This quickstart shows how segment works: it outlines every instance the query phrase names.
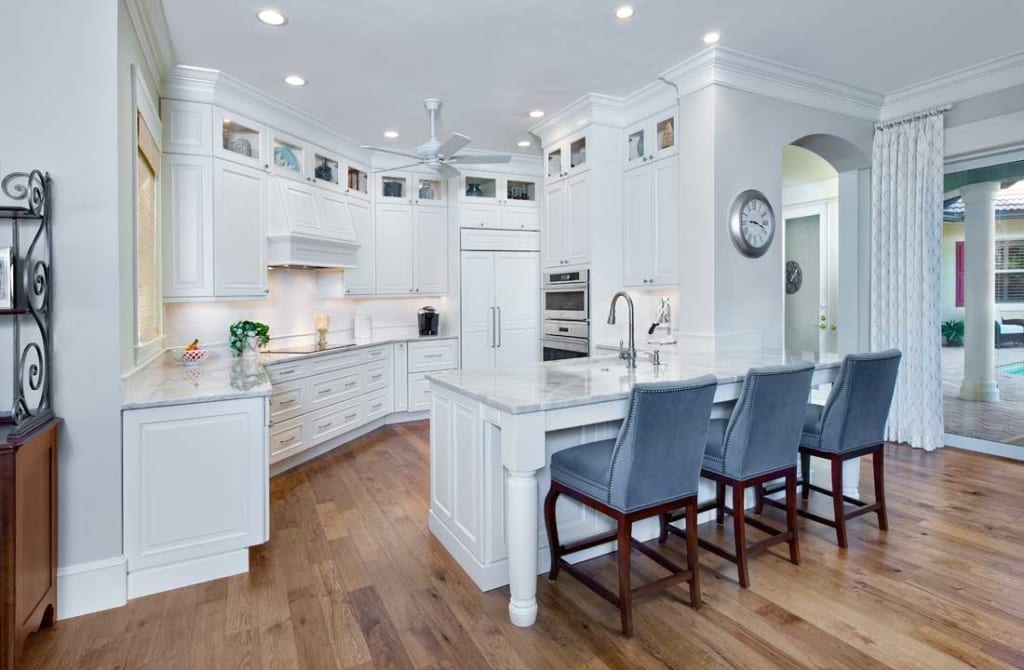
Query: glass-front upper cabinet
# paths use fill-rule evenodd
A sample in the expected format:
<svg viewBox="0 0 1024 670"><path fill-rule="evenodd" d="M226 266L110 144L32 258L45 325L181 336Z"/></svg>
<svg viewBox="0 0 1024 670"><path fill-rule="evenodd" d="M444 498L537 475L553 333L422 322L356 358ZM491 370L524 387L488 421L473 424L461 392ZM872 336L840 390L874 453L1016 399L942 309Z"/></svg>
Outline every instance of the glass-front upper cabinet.
<svg viewBox="0 0 1024 670"><path fill-rule="evenodd" d="M653 116L627 129L624 134L624 142L626 151L625 162L627 169L676 152L676 116L671 110L666 112Z"/></svg>
<svg viewBox="0 0 1024 670"><path fill-rule="evenodd" d="M483 204L496 204L500 202L502 193L501 194L500 180L497 175L471 174L462 175L461 198L464 202Z"/></svg>
<svg viewBox="0 0 1024 670"><path fill-rule="evenodd" d="M395 203L399 202L412 203L412 197L410 193L410 175L407 173L397 172L393 173L383 172L377 175L377 193L381 202L390 202Z"/></svg>
<svg viewBox="0 0 1024 670"><path fill-rule="evenodd" d="M353 196L369 199L369 172L352 164L347 167L346 184L346 192Z"/></svg>
<svg viewBox="0 0 1024 670"><path fill-rule="evenodd" d="M537 178L506 177L504 181L505 185L503 203L509 205L528 207L536 207L537 203Z"/></svg>
<svg viewBox="0 0 1024 670"><path fill-rule="evenodd" d="M293 137L272 129L269 135L270 139L271 157L270 170L277 174L298 179L308 180L308 172L307 168L308 154L305 144Z"/></svg>
<svg viewBox="0 0 1024 670"><path fill-rule="evenodd" d="M589 168L587 149L588 142L586 133L570 138L548 148L545 153L546 169L546 181L551 182L569 176L575 173Z"/></svg>
<svg viewBox="0 0 1024 670"><path fill-rule="evenodd" d="M310 161L307 172L318 185L325 186L339 187L344 185L344 176L342 172L342 161L336 154L320 147L310 148Z"/></svg>
<svg viewBox="0 0 1024 670"><path fill-rule="evenodd" d="M233 113L218 107L214 109L214 156L221 158L266 169L270 168L270 162L265 154L265 141L267 132L265 127L253 120Z"/></svg>
<svg viewBox="0 0 1024 670"><path fill-rule="evenodd" d="M553 149L549 149L546 154L546 162L547 170L546 175L550 181L552 179L557 179L564 176L562 153L562 149L561 145L556 145Z"/></svg>
<svg viewBox="0 0 1024 670"><path fill-rule="evenodd" d="M439 175L434 175L414 174L412 183L414 184L415 191L412 195L415 204L426 206L442 206L446 205L445 182Z"/></svg>

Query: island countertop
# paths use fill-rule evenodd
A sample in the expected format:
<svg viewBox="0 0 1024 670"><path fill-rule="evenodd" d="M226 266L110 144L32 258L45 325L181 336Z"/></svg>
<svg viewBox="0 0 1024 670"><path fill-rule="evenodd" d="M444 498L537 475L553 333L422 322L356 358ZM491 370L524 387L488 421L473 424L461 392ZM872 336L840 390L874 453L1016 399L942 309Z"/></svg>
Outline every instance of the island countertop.
<svg viewBox="0 0 1024 670"><path fill-rule="evenodd" d="M629 370L617 356L604 356L534 364L527 366L480 370L451 370L427 375L431 382L511 414L521 414L624 399L628 397L635 382L679 381L707 374L715 375L721 385L740 381L750 368L796 362L804 359L788 357L781 352L772 352L716 354L679 352L664 355L660 366L656 367L647 360L638 360L637 369ZM838 367L842 357L826 354L814 362L817 370Z"/></svg>

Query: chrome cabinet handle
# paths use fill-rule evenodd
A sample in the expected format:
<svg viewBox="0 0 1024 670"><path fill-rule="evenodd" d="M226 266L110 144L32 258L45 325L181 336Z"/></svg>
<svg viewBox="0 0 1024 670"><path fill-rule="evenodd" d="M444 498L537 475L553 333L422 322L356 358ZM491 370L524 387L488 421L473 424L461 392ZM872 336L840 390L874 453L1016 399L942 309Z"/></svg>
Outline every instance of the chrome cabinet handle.
<svg viewBox="0 0 1024 670"><path fill-rule="evenodd" d="M345 385L345 387L346 389L355 387L358 383L359 382L351 382Z"/></svg>
<svg viewBox="0 0 1024 670"><path fill-rule="evenodd" d="M280 376L284 376L293 374L297 371L294 369L290 369L288 370L284 370L276 373Z"/></svg>
<svg viewBox="0 0 1024 670"><path fill-rule="evenodd" d="M295 441L296 437L295 435L283 440L279 440L279 444L283 446L291 443Z"/></svg>
<svg viewBox="0 0 1024 670"><path fill-rule="evenodd" d="M325 430L330 427L333 426L333 422L326 422L328 423L318 425L318 430Z"/></svg>
<svg viewBox="0 0 1024 670"><path fill-rule="evenodd" d="M279 401L279 405L283 406L293 404L298 400L294 398L291 399Z"/></svg>
<svg viewBox="0 0 1024 670"><path fill-rule="evenodd" d="M376 410L382 408L383 404L384 403L378 403L376 404L371 406L371 409Z"/></svg>
<svg viewBox="0 0 1024 670"><path fill-rule="evenodd" d="M344 418L347 420L351 420L355 419L358 415L357 413L351 413L353 414L346 415Z"/></svg>
<svg viewBox="0 0 1024 670"><path fill-rule="evenodd" d="M334 390L333 389L329 387L325 389L321 389L318 391L318 395L324 395L332 392ZM348 386L345 387L348 388Z"/></svg>
<svg viewBox="0 0 1024 670"><path fill-rule="evenodd" d="M443 357L443 356L442 352L437 354L428 354L424 355L424 358L439 358Z"/></svg>
<svg viewBox="0 0 1024 670"><path fill-rule="evenodd" d="M497 323L496 327L497 343L497 347L500 348L501 346L501 311L500 306L496 307Z"/></svg>
<svg viewBox="0 0 1024 670"><path fill-rule="evenodd" d="M489 306L490 316L491 340L490 348L495 348L496 344L496 339L495 312L495 306Z"/></svg>

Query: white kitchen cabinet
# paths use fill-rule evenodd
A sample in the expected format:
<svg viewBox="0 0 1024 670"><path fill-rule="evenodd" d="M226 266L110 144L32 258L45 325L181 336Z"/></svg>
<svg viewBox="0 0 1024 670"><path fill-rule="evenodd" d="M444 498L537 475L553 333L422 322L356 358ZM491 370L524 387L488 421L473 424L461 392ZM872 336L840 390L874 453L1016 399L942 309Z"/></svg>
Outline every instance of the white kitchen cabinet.
<svg viewBox="0 0 1024 670"><path fill-rule="evenodd" d="M408 408L408 369L407 346L405 342L399 342L395 344L393 374L393 396L394 410L397 412L405 412Z"/></svg>
<svg viewBox="0 0 1024 670"><path fill-rule="evenodd" d="M447 258L448 252L447 209L417 206L413 208L414 280L413 289L415 293L430 294L442 294L448 291L448 269Z"/></svg>
<svg viewBox="0 0 1024 670"><path fill-rule="evenodd" d="M124 514L124 549L128 572L128 598L137 597L248 570L248 547L266 542L269 535L268 435L265 397L259 397L123 411L124 474L123 481Z"/></svg>
<svg viewBox="0 0 1024 670"><path fill-rule="evenodd" d="M675 138L675 133L677 125L675 113L671 109L666 111L652 116L626 129L623 134L625 154L624 163L627 170L644 165L649 162L678 153Z"/></svg>
<svg viewBox="0 0 1024 670"><path fill-rule="evenodd" d="M361 244L356 253L356 267L344 270L344 289L346 295L373 295L374 291L375 263L375 241L369 201L347 194L347 204L349 217L356 239Z"/></svg>
<svg viewBox="0 0 1024 670"><path fill-rule="evenodd" d="M165 297L175 298L212 296L214 291L213 226L213 159L208 156L165 154L162 160L163 252L163 288Z"/></svg>
<svg viewBox="0 0 1024 670"><path fill-rule="evenodd" d="M570 137L545 149L546 182L550 183L567 178L589 169L590 166L587 155L588 137L586 132Z"/></svg>
<svg viewBox="0 0 1024 670"><path fill-rule="evenodd" d="M267 292L267 176L265 171L215 158L213 171L214 217L214 289L217 296L264 296Z"/></svg>
<svg viewBox="0 0 1024 670"><path fill-rule="evenodd" d="M546 200L546 218L544 264L546 268L589 263L590 259L589 220L588 222L590 200L589 174L583 173L547 185L545 190Z"/></svg>
<svg viewBox="0 0 1024 670"><path fill-rule="evenodd" d="M212 116L213 142L213 157L222 159L261 169L265 171L269 170L272 158L268 155L267 128L262 124L250 118L231 112L219 107L214 107Z"/></svg>
<svg viewBox="0 0 1024 670"><path fill-rule="evenodd" d="M212 155L213 144L211 131L212 127L213 109L211 104L176 100L164 99L161 103L161 119L163 127L162 139L164 153L199 155L208 157Z"/></svg>
<svg viewBox="0 0 1024 670"><path fill-rule="evenodd" d="M315 236L322 235L324 231L321 222L316 201L316 189L311 184L298 182L288 179L275 179L271 180L271 188L279 191L274 196L279 196L282 207L280 222L285 223L291 231Z"/></svg>
<svg viewBox="0 0 1024 670"><path fill-rule="evenodd" d="M537 199L537 179L533 177L477 173L462 175L460 185L460 227L471 228L526 230L539 230L539 213Z"/></svg>
<svg viewBox="0 0 1024 670"><path fill-rule="evenodd" d="M268 132L268 160L271 173L291 179L314 183L312 173L309 169L309 157L311 150L305 142L293 136L271 128Z"/></svg>
<svg viewBox="0 0 1024 670"><path fill-rule="evenodd" d="M320 187L314 187L315 202L322 228L322 233L328 238L350 241L357 240L356 232L352 218L352 209L349 205L352 201L358 205L364 204L342 193Z"/></svg>
<svg viewBox="0 0 1024 670"><path fill-rule="evenodd" d="M462 298L461 320L462 365L464 369L480 369L529 364L540 360L540 270L539 253L534 251L463 251L462 256Z"/></svg>
<svg viewBox="0 0 1024 670"><path fill-rule="evenodd" d="M625 172L623 197L624 215L624 282L626 286L645 288L675 285L678 280L676 257L680 222L679 208L678 160L674 155L652 161Z"/></svg>
<svg viewBox="0 0 1024 670"><path fill-rule="evenodd" d="M445 207L447 204L445 180L436 174L419 173L400 171L384 171L376 174L377 186L377 199L379 203L417 205L427 207Z"/></svg>
<svg viewBox="0 0 1024 670"><path fill-rule="evenodd" d="M375 228L375 263L376 293L384 295L421 294L441 294L447 292L447 210L443 208L388 204L378 204Z"/></svg>

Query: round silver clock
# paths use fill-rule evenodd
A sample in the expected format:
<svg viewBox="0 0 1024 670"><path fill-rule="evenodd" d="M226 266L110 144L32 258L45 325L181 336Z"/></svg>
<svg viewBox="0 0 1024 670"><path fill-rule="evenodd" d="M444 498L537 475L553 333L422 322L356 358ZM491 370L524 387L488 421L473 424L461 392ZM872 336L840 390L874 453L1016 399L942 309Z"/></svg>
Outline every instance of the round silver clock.
<svg viewBox="0 0 1024 670"><path fill-rule="evenodd" d="M754 189L749 189L742 192L735 198L730 211L730 232L733 243L743 255L753 258L758 258L765 254L771 245L775 232L775 216L772 208L766 197L761 192Z"/></svg>

